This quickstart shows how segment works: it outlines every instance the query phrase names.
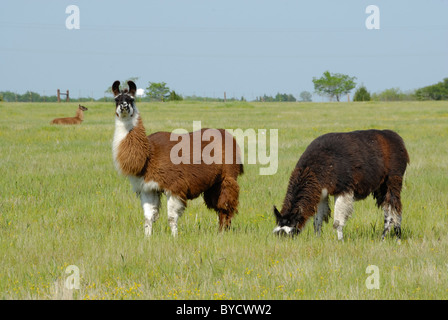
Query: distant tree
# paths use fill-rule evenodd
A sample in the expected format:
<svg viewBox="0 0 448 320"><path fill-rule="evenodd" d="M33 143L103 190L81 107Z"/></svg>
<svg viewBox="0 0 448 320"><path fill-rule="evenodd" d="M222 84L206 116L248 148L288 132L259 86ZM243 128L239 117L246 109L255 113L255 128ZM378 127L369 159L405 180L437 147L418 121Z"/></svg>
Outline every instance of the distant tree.
<svg viewBox="0 0 448 320"><path fill-rule="evenodd" d="M256 98L256 101L267 102L294 102L297 100L296 99L293 94L289 94L283 93L285 94L277 93L275 97L269 96L265 94L263 96L259 97Z"/></svg>
<svg viewBox="0 0 448 320"><path fill-rule="evenodd" d="M356 90L353 101L370 101L371 99L370 93L369 93L364 85L362 85Z"/></svg>
<svg viewBox="0 0 448 320"><path fill-rule="evenodd" d="M400 88L391 88L383 91L380 96L381 96L381 100L388 101L397 101L401 100L400 98L401 92Z"/></svg>
<svg viewBox="0 0 448 320"><path fill-rule="evenodd" d="M274 98L274 101L281 102L286 100L285 97L286 99L285 95L279 93L278 92Z"/></svg>
<svg viewBox="0 0 448 320"><path fill-rule="evenodd" d="M277 94L274 99L274 101L281 102L292 102L296 101L296 98L291 94L286 94L277 93Z"/></svg>
<svg viewBox="0 0 448 320"><path fill-rule="evenodd" d="M396 87L394 88L390 88L383 91L379 93L376 93L372 94L372 100L379 101L397 101L408 100L412 100L411 95L407 95L400 90L400 88Z"/></svg>
<svg viewBox="0 0 448 320"><path fill-rule="evenodd" d="M17 101L17 94L10 91L3 91L2 94L3 100L9 102L13 102Z"/></svg>
<svg viewBox="0 0 448 320"><path fill-rule="evenodd" d="M326 96L330 97L331 99L335 98L339 102L341 96L349 93L357 85L354 81L357 77L351 77L347 75L336 73L332 74L327 70L320 79L313 77L313 81L315 90L319 95Z"/></svg>
<svg viewBox="0 0 448 320"><path fill-rule="evenodd" d="M302 91L300 94L301 101L304 102L311 102L312 100L312 94L310 92L306 91Z"/></svg>
<svg viewBox="0 0 448 320"><path fill-rule="evenodd" d="M172 91L170 91L168 99L170 101L179 101L183 100L183 97L182 96L177 94L173 89Z"/></svg>
<svg viewBox="0 0 448 320"><path fill-rule="evenodd" d="M272 102L276 100L271 96L269 96L265 94L261 97L260 96L260 100L264 102Z"/></svg>
<svg viewBox="0 0 448 320"><path fill-rule="evenodd" d="M165 82L159 82L161 83L155 82L149 82L149 85L146 89L146 93L150 98L151 100L164 101L169 99L170 95L170 90L167 86Z"/></svg>
<svg viewBox="0 0 448 320"><path fill-rule="evenodd" d="M439 82L436 84L424 87L416 90L415 92L415 96L417 100L448 100L448 78L444 78L442 82Z"/></svg>
<svg viewBox="0 0 448 320"><path fill-rule="evenodd" d="M31 91L27 91L25 94L21 95L21 97L20 101L23 102L39 102L43 101L43 100L39 94L35 92Z"/></svg>
<svg viewBox="0 0 448 320"><path fill-rule="evenodd" d="M193 95L191 96L187 96L183 97L184 100L193 101L203 101L212 102L210 101L219 102L223 102L224 100L223 98L209 97L204 97ZM227 99L227 101L234 101L231 99Z"/></svg>

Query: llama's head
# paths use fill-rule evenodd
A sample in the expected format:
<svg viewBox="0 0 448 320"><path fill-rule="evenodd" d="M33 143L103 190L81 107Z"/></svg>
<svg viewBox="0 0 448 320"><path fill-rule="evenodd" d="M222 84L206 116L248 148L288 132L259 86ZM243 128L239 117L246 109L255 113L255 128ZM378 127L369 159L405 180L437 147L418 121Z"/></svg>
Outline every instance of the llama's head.
<svg viewBox="0 0 448 320"><path fill-rule="evenodd" d="M298 228L299 220L300 219L298 215L292 214L291 213L281 214L274 205L273 209L276 220L277 226L274 228L273 233L277 235L288 235L292 236L296 235L300 233L300 229Z"/></svg>
<svg viewBox="0 0 448 320"><path fill-rule="evenodd" d="M136 88L137 90L135 83L132 81L128 81L129 90L127 89L119 91L120 81L117 80L113 83L112 88L115 97L116 107L116 113L115 111L117 117L123 119L132 118L137 112L137 110L134 102L135 98Z"/></svg>
<svg viewBox="0 0 448 320"><path fill-rule="evenodd" d="M89 109L79 104L79 107L78 108L83 111L87 111Z"/></svg>

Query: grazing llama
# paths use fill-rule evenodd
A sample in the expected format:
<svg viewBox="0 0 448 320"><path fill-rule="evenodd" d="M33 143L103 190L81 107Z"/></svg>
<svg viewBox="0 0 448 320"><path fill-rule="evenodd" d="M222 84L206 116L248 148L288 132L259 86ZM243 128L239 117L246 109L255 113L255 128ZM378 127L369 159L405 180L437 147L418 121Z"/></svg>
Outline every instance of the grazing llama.
<svg viewBox="0 0 448 320"><path fill-rule="evenodd" d="M230 141L232 145L232 164L224 163L226 158L223 151L221 164L217 163L205 164L202 158L198 164L193 162L174 164L171 160L170 154L177 141L171 141L171 136L188 140L193 146L193 133L181 135L176 135L169 132L157 132L147 136L141 117L134 101L136 86L134 82L128 81L129 90L119 91L120 81L115 81L112 86L116 104L115 111L115 129L113 141L113 159L118 172L128 177L136 193L140 196L145 218L145 235L151 235L153 223L158 219L161 193L165 193L167 200L168 219L173 237L177 235L177 223L185 208L187 200L196 198L202 194L207 207L216 211L219 216L219 230L228 229L231 224L231 219L237 211L239 192L237 177L243 173L239 148L234 138L227 131L220 129L202 129L201 134L206 130L213 130L214 134L219 134L222 139L214 139L210 142L200 141L201 149L213 147L216 153L223 150L228 151L224 146L224 141ZM193 151L189 155L193 160Z"/></svg>
<svg viewBox="0 0 448 320"><path fill-rule="evenodd" d="M333 227L337 230L338 239L343 240L343 228L353 211L353 201L365 199L368 195L372 193L378 207L382 207L384 211L384 230L382 234L383 241L393 223L397 241L401 240L401 224L402 206L400 198L404 173L409 162L409 157L402 138L395 132L388 130L367 130L344 133L330 133L320 136L310 144L300 158L290 177L289 184L281 212L274 206L274 213L277 223L274 233L295 235L300 232L309 218L314 216L314 231L320 235L322 221L328 222L330 211L328 200L328 195L334 195L335 199Z"/></svg>
<svg viewBox="0 0 448 320"><path fill-rule="evenodd" d="M81 124L84 119L84 111L86 111L89 109L79 104L75 117L57 118L51 121L51 124L60 124L64 125Z"/></svg>

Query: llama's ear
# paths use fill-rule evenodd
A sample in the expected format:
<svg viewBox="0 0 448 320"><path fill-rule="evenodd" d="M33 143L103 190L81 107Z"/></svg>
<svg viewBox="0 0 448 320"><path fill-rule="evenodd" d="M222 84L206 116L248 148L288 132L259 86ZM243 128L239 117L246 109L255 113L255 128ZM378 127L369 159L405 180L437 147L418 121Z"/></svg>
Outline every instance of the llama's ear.
<svg viewBox="0 0 448 320"><path fill-rule="evenodd" d="M119 87L120 85L120 80L119 82L118 80L114 82L112 86L112 91L115 97L116 96L120 93Z"/></svg>
<svg viewBox="0 0 448 320"><path fill-rule="evenodd" d="M129 90L130 96L131 94L134 98L137 89L136 84L132 81L128 81Z"/></svg>
<svg viewBox="0 0 448 320"><path fill-rule="evenodd" d="M277 221L281 218L281 214L280 213L274 204L273 209L274 215Z"/></svg>

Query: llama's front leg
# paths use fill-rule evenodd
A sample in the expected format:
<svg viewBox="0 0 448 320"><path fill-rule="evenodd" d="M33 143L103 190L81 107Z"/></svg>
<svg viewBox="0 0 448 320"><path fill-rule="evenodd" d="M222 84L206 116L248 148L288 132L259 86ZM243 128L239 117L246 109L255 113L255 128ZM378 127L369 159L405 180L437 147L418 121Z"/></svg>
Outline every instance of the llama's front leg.
<svg viewBox="0 0 448 320"><path fill-rule="evenodd" d="M231 221L233 214L227 213L229 212L220 211L219 214L219 230L220 232L229 230L231 226Z"/></svg>
<svg viewBox="0 0 448 320"><path fill-rule="evenodd" d="M157 220L159 216L160 200L160 193L155 191L144 193L143 191L140 196L145 218L145 223L144 228L145 232L145 236L150 236L152 233L152 229L153 223Z"/></svg>
<svg viewBox="0 0 448 320"><path fill-rule="evenodd" d="M172 235L176 238L178 231L177 227L177 223L179 218L183 213L185 208L185 201L175 196L171 195L167 195L168 200L167 203L168 219L170 226Z"/></svg>
<svg viewBox="0 0 448 320"><path fill-rule="evenodd" d="M319 236L321 235L322 222L324 221L327 222L331 212L328 203L328 196L321 198L321 200L318 205L316 214L314 217L314 230L316 235Z"/></svg>
<svg viewBox="0 0 448 320"><path fill-rule="evenodd" d="M346 222L351 215L353 211L353 204L354 200L353 193L348 193L335 196L335 203L334 212L335 212L333 228L337 230L338 240L343 240L343 234L342 230Z"/></svg>

